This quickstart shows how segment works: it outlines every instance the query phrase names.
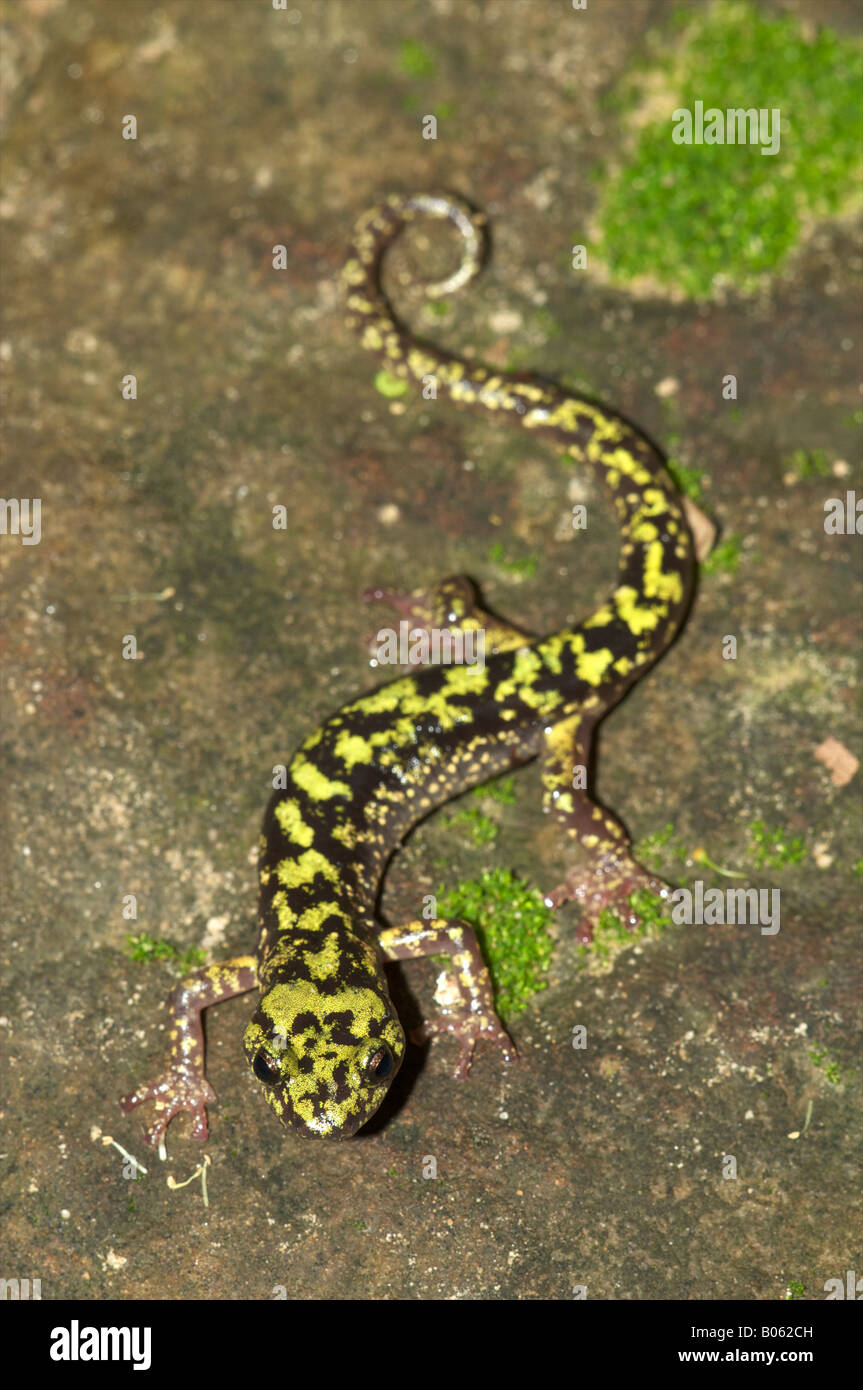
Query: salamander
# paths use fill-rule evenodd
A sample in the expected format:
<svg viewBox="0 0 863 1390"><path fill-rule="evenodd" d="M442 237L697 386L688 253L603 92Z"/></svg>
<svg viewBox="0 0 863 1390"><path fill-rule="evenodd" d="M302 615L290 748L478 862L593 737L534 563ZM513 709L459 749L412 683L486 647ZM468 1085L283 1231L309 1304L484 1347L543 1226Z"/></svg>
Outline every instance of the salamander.
<svg viewBox="0 0 863 1390"><path fill-rule="evenodd" d="M416 339L399 321L381 284L385 253L404 227L420 219L447 219L461 236L462 258L455 275L426 289L435 297L458 289L480 270L486 247L485 219L465 202L448 195L392 195L360 219L341 275L349 323L392 376L417 384L435 382L435 396L507 419L561 451L566 463L590 468L605 484L619 520L621 541L618 579L608 598L580 623L538 639L484 611L471 581L459 575L408 593L374 592L410 619L414 630L485 633L487 657L483 663L427 666L398 676L336 711L301 743L266 811L260 846L260 898L257 952L206 967L183 978L171 997L171 1059L167 1072L121 1100L124 1113L152 1100L156 1117L145 1138L155 1145L174 1114L190 1111L193 1138L208 1137L206 1106L216 1099L205 1077L201 1010L212 1004L257 987L261 998L242 1039L248 1063L268 1103L285 1126L306 1137L339 1138L354 1135L377 1111L403 1060L407 1039L391 1000L384 967L389 962L443 954L450 959L435 996L440 1011L411 1036L415 1042L450 1033L460 1043L454 1076L467 1077L477 1042L487 1040L510 1062L516 1050L496 1015L489 976L472 929L464 921L418 918L395 925L382 924L376 906L387 859L413 825L448 798L539 755L542 759L543 807L588 857L544 897L553 908L572 898L581 904L581 937L587 939L602 907L612 906L633 922L628 896L637 886L667 891L634 863L624 828L572 771L589 767L595 725L670 645L686 617L694 576L693 547L682 502L655 448L625 420L561 387L480 366Z"/></svg>

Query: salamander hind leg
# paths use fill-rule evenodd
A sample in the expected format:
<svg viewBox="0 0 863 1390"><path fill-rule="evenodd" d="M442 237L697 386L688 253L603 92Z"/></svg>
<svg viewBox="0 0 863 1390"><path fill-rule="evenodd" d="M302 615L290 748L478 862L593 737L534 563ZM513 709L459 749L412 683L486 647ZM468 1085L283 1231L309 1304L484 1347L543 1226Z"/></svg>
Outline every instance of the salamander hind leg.
<svg viewBox="0 0 863 1390"><path fill-rule="evenodd" d="M380 588L367 589L363 597L367 602L384 602L395 608L407 625L406 654L411 665L452 661L462 652L464 661L472 662L479 653L484 657L520 647L531 640L531 635L481 607L474 584L465 576L451 576L438 581L432 588L403 592ZM375 642L380 647L380 632Z"/></svg>
<svg viewBox="0 0 863 1390"><path fill-rule="evenodd" d="M562 883L545 895L546 905L556 908L571 900L578 902L583 910L578 937L585 942L590 941L603 909L610 909L629 927L637 926L639 920L628 902L633 891L645 890L664 899L669 891L666 885L643 869L633 859L629 839L622 825L610 812L593 800L590 794L590 746L595 721L576 714L546 730L542 775L544 811L553 815L588 853L588 865L573 869Z"/></svg>
<svg viewBox="0 0 863 1390"><path fill-rule="evenodd" d="M192 1137L200 1141L208 1139L206 1106L213 1103L216 1097L206 1078L204 1066L204 1043L201 1013L204 1008L255 988L258 982L255 957L243 956L193 972L180 981L171 994L170 1065L162 1075L122 1098L119 1103L124 1115L150 1100L155 1104L155 1121L145 1133L146 1143L155 1146L161 1142L170 1120L181 1111L189 1111L192 1117Z"/></svg>
<svg viewBox="0 0 863 1390"><path fill-rule="evenodd" d="M458 1038L461 1044L460 1056L453 1074L457 1080L468 1076L476 1043L483 1038L494 1043L501 1049L506 1062L516 1060L516 1050L495 1012L491 981L473 931L464 921L435 919L429 921L416 919L401 926L382 930L379 940L385 961L412 959L445 953L451 956L451 968L442 972L434 996L441 1009L439 1015L413 1031L410 1039L420 1045L433 1036L448 1033Z"/></svg>

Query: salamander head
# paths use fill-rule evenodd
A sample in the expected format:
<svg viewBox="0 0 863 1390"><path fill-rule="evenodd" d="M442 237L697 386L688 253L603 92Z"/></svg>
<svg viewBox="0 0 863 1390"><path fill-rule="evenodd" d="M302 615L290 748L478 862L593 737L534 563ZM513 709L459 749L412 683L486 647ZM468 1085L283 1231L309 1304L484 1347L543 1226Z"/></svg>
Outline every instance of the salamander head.
<svg viewBox="0 0 863 1390"><path fill-rule="evenodd" d="M285 1126L308 1137L343 1138L354 1134L375 1114L401 1064L405 1049L404 1033L384 988L373 979L325 993L314 981L294 978L280 983L277 978L261 997L258 1010L244 1033L244 1047L252 1070L262 1086L266 1099Z"/></svg>

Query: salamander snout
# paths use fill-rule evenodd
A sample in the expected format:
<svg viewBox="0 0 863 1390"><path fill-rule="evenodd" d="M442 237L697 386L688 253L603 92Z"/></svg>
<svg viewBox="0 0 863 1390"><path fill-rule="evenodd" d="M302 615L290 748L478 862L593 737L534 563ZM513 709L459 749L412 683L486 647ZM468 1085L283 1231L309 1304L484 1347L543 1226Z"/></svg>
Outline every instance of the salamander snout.
<svg viewBox="0 0 863 1390"><path fill-rule="evenodd" d="M351 1009L336 1007L332 994L313 999L305 989L302 1009L289 1008L291 1026L287 1026L285 990L291 987L280 984L261 998L259 1008L244 1034L244 1047L254 1076L260 1082L267 1101L285 1126L308 1137L340 1138L353 1135L375 1114L401 1064L405 1049L404 1032L388 1001L373 989ZM273 1021L277 1010L282 1021Z"/></svg>

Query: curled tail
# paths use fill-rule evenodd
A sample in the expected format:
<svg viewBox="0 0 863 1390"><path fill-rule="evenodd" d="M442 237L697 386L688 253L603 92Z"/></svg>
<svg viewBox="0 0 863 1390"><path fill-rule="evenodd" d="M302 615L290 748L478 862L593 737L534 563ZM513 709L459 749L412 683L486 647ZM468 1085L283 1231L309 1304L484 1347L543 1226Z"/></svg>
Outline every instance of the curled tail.
<svg viewBox="0 0 863 1390"><path fill-rule="evenodd" d="M621 523L621 559L617 585L606 604L581 626L590 643L601 635L613 661L619 694L670 644L683 622L690 599L694 575L693 547L681 500L654 447L627 422L561 388L533 379L494 371L416 339L399 323L381 286L382 261L388 247L406 225L421 218L449 219L464 240L461 266L448 280L425 286L432 297L450 293L466 284L481 268L486 244L485 218L453 195L393 195L360 217L341 277L350 325L359 333L362 345L377 354L392 375L423 383L433 377L437 395L445 394L455 402L506 415L517 424L554 442L574 461L588 464L608 487Z"/></svg>

